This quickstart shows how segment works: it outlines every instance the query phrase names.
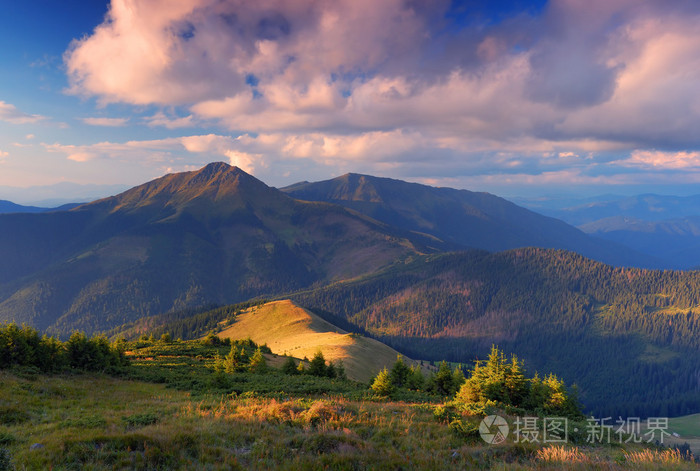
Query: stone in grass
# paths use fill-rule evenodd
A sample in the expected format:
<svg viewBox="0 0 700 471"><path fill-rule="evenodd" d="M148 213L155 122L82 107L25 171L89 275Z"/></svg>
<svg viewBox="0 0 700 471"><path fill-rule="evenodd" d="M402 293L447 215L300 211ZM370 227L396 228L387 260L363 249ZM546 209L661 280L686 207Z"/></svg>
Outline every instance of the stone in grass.
<svg viewBox="0 0 700 471"><path fill-rule="evenodd" d="M45 448L46 447L42 444L38 443L35 443L30 446L30 451L33 451Z"/></svg>

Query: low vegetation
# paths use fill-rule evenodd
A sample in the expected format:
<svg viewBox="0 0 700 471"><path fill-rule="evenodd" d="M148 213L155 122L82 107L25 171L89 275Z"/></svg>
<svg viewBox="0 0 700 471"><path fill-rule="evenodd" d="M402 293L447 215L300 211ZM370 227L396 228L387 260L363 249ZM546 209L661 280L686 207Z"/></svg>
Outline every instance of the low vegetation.
<svg viewBox="0 0 700 471"><path fill-rule="evenodd" d="M499 445L486 445L479 436L480 422L486 413L498 412L513 424L530 394L539 393L536 377L519 384L518 362L494 348L488 361L465 373L442 362L437 371L426 376L419 367L408 366L401 357L369 384L345 379L342 366L326 361L320 352L307 361L272 354L268 348L249 339L232 340L210 335L201 340L178 341L166 334L108 345L110 350L124 356L119 369L67 367L46 372L21 360L0 369L0 470L19 469L491 469L622 469L696 469L681 452L639 445L577 447L574 442L556 447L535 443L520 443L511 436ZM548 390L540 412L548 412L545 406L564 394L562 404L576 405L559 380L553 383L562 387ZM7 351L8 339L28 338L35 342L35 330L6 325L2 330ZM89 345L106 341L75 336L74 343ZM42 337L36 345L51 341L67 352L71 345ZM382 381L389 386L386 391L376 386ZM497 390L510 391L496 398Z"/></svg>

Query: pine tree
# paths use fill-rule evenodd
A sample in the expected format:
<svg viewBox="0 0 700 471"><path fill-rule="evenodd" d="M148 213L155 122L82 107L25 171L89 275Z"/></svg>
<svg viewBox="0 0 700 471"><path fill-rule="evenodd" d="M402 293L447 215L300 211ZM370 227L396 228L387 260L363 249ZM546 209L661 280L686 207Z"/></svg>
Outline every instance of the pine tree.
<svg viewBox="0 0 700 471"><path fill-rule="evenodd" d="M420 367L416 365L410 368L410 372L409 376L407 380L406 387L413 390L418 390L422 389L425 383L425 379Z"/></svg>
<svg viewBox="0 0 700 471"><path fill-rule="evenodd" d="M337 374L335 364L331 361L330 360L326 369L326 376L330 378L336 378Z"/></svg>
<svg viewBox="0 0 700 471"><path fill-rule="evenodd" d="M240 352L235 345L232 345L229 352L226 356L223 361L223 370L227 373L231 374L235 372L240 370L242 361L241 353Z"/></svg>
<svg viewBox="0 0 700 471"><path fill-rule="evenodd" d="M392 383L389 371L385 367L377 376L372 383L371 388L374 392L382 396L386 396L390 395L393 391L394 387Z"/></svg>
<svg viewBox="0 0 700 471"><path fill-rule="evenodd" d="M403 356L399 354L396 361L393 366L390 373L392 384L397 387L404 387L408 380L409 376L411 372L410 368L405 364L403 360Z"/></svg>
<svg viewBox="0 0 700 471"><path fill-rule="evenodd" d="M324 357L320 349L314 356L311 361L308 370L308 374L315 376L326 376L326 365Z"/></svg>
<svg viewBox="0 0 700 471"><path fill-rule="evenodd" d="M292 357L287 357L287 358L283 364L281 370L286 374L291 375L295 375L299 374L299 371L296 363Z"/></svg>
<svg viewBox="0 0 700 471"><path fill-rule="evenodd" d="M255 351L253 355L250 360L249 368L251 372L261 374L267 372L267 363L263 354L259 346Z"/></svg>
<svg viewBox="0 0 700 471"><path fill-rule="evenodd" d="M336 372L336 376L338 379L345 380L347 379L347 377L342 360L338 360L336 365L335 368Z"/></svg>
<svg viewBox="0 0 700 471"><path fill-rule="evenodd" d="M438 371L431 379L430 389L434 392L443 396L449 396L455 393L453 373L446 361L441 361Z"/></svg>

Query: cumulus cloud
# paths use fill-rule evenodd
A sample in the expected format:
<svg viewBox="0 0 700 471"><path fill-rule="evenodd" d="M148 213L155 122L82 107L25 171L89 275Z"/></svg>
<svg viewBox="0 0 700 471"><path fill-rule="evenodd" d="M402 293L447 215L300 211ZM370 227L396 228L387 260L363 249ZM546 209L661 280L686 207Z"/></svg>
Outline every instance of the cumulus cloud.
<svg viewBox="0 0 700 471"><path fill-rule="evenodd" d="M677 151L693 153L700 143L700 5L691 1L641 2L637 0L551 0L540 14L518 14L500 21L452 20L450 1L360 0L260 0L253 2L241 0L112 0L107 18L90 35L74 41L64 57L72 94L97 97L101 102L160 106L175 113L158 112L142 120L150 126L177 129L214 123L241 137L180 138L175 145L192 155L210 151L250 169L272 169L271 162L311 161L341 169L354 163L364 168L447 176L470 173L538 176L540 182L555 178L594 179L606 168L681 168L678 162L691 162ZM68 154L83 161L102 153L89 149Z"/></svg>
<svg viewBox="0 0 700 471"><path fill-rule="evenodd" d="M652 168L675 169L700 169L700 151L695 151L669 152L645 150L636 150L631 153L630 157L622 162L624 165L633 166L638 166Z"/></svg>
<svg viewBox="0 0 700 471"><path fill-rule="evenodd" d="M166 116L166 114L161 111L151 116L143 118L149 127L164 127L168 129L173 129L193 127L196 123L192 114L184 117L179 117L173 118Z"/></svg>
<svg viewBox="0 0 700 471"><path fill-rule="evenodd" d="M13 105L0 100L0 121L8 122L12 124L33 124L46 119L45 117L34 114L28 114L18 109Z"/></svg>
<svg viewBox="0 0 700 471"><path fill-rule="evenodd" d="M81 121L86 124L93 126L114 127L120 127L125 126L128 122L130 118L117 118L95 117L90 117L86 118L81 118Z"/></svg>

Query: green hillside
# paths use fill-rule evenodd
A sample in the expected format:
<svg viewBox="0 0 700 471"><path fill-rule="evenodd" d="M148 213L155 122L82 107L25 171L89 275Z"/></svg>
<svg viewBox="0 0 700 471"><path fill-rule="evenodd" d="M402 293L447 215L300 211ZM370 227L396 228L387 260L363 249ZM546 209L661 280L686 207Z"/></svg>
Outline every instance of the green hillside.
<svg viewBox="0 0 700 471"><path fill-rule="evenodd" d="M483 359L494 342L508 351L519 352L529 370L551 370L579 384L582 402L595 414L612 416L681 415L700 411L700 356L697 332L700 325L700 273L614 268L568 252L536 249L522 249L494 254L475 252L419 257L409 263L397 265L379 274L293 295L292 299L307 308L324 310L343 318L409 356L436 360L442 357L463 362L475 357Z"/></svg>

